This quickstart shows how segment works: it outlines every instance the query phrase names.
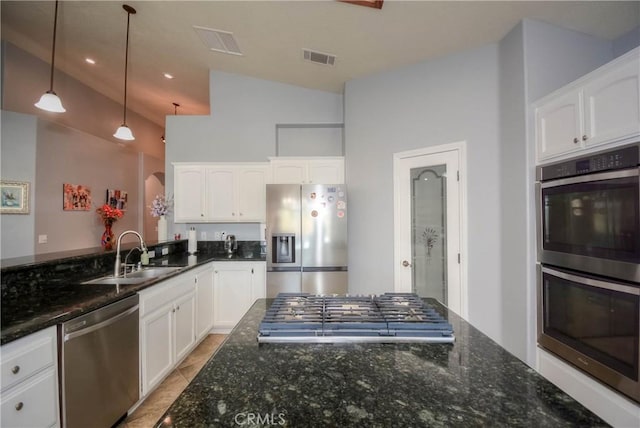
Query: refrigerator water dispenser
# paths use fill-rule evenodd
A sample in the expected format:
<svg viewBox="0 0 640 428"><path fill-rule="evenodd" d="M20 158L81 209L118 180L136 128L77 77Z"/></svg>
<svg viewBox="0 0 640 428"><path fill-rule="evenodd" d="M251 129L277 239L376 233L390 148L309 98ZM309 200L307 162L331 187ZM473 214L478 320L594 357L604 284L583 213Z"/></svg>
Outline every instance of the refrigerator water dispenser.
<svg viewBox="0 0 640 428"><path fill-rule="evenodd" d="M295 263L295 234L273 234L272 241L274 251L272 251L272 263Z"/></svg>

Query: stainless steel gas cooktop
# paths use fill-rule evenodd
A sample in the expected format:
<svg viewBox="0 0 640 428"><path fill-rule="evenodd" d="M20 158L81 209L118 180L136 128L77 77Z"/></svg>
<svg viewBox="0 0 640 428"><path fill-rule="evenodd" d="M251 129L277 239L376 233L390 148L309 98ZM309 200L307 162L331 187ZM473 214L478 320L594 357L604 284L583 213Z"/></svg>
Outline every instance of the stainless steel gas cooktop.
<svg viewBox="0 0 640 428"><path fill-rule="evenodd" d="M437 343L451 343L455 340L452 327L444 317L415 294L401 293L387 293L377 296L319 296L302 293L281 293L275 299L259 326L258 343L331 343L346 342L387 343L410 342Z"/></svg>

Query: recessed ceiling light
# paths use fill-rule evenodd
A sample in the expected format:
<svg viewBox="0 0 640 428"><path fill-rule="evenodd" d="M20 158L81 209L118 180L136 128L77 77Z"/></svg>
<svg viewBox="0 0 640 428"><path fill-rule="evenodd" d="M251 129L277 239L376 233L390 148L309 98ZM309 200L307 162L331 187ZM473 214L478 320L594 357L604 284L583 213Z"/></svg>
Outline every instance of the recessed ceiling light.
<svg viewBox="0 0 640 428"><path fill-rule="evenodd" d="M165 73L163 74L165 78L169 79L173 79L174 77L174 76L168 73Z"/></svg>
<svg viewBox="0 0 640 428"><path fill-rule="evenodd" d="M93 65L96 64L96 61L91 58L85 58L85 62L86 62Z"/></svg>

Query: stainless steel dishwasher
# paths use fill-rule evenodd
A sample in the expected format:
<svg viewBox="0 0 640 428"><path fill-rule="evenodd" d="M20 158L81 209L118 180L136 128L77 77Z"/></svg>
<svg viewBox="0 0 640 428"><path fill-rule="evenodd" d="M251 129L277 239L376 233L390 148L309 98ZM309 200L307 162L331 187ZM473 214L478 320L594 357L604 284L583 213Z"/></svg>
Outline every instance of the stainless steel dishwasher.
<svg viewBox="0 0 640 428"><path fill-rule="evenodd" d="M59 330L60 339L61 393L62 418L63 426L70 428L81 427L111 427L139 400L139 323L138 294L91 312L62 324Z"/></svg>

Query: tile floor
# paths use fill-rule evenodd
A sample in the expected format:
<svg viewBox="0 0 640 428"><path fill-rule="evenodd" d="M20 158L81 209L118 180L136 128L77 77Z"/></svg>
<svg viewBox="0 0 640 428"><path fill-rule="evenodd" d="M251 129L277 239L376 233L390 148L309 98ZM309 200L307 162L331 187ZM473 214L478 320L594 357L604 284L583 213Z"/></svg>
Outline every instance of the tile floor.
<svg viewBox="0 0 640 428"><path fill-rule="evenodd" d="M218 334L209 334L183 361L147 398L138 408L121 423L118 426L118 428L151 428L158 420L200 370L223 341L226 335Z"/></svg>

